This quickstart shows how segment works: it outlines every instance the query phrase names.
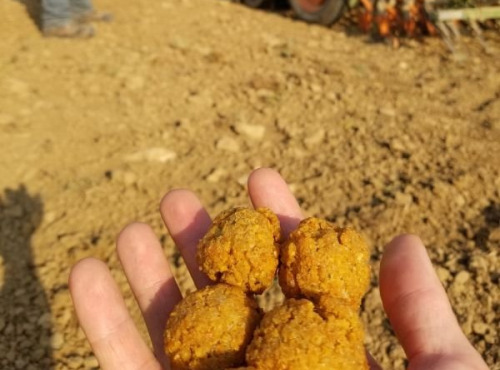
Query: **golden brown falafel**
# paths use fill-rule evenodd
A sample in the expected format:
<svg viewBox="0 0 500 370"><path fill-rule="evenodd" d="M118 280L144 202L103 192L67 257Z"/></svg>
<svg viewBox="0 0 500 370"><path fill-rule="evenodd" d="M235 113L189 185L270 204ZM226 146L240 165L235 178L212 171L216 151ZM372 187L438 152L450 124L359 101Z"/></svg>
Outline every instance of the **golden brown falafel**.
<svg viewBox="0 0 500 370"><path fill-rule="evenodd" d="M363 345L364 337L363 327L359 315L359 309L353 307L351 303L328 295L320 296L319 303L315 307L317 312L323 317L327 319L327 326L332 334L332 340L337 341L347 340L352 346L341 346L345 350L353 351L348 355L351 357L358 357L362 360L366 359Z"/></svg>
<svg viewBox="0 0 500 370"><path fill-rule="evenodd" d="M219 214L206 234L198 243L197 260L201 270L206 273L211 280L241 287L245 291L255 293L261 293L270 286L274 278L278 264L280 231L280 225L277 216L267 208L259 208L255 210L246 208L233 208Z"/></svg>
<svg viewBox="0 0 500 370"><path fill-rule="evenodd" d="M214 369L222 369L244 365L245 353L246 348L252 337L253 332L260 319L260 311L254 299L249 297L239 288L224 284L212 285L189 294L174 308L167 322L164 340L165 350L171 361L172 369L189 369L193 370Z"/></svg>
<svg viewBox="0 0 500 370"><path fill-rule="evenodd" d="M290 234L289 238L281 248L281 263L279 273L279 281L284 294L289 298L308 298L317 303L322 295L327 295L350 302L355 308L359 307L361 300L369 285L370 276L369 259L369 250L363 238L352 229L335 227L325 220L311 217L302 221L297 228Z"/></svg>
<svg viewBox="0 0 500 370"><path fill-rule="evenodd" d="M278 218L268 209L233 208L218 215L206 235L199 241L197 257L200 267L212 280L221 283L191 294L176 307L168 320L165 338L165 348L174 369L282 370L335 369L341 370L368 369L363 343L363 331L358 312L361 299L369 284L369 251L361 236L349 228L337 228L324 220L313 218L303 220L281 248L280 284L287 298L283 305L265 314L257 329L260 313L255 301L245 293L261 293L272 283L278 263L280 231Z"/></svg>
<svg viewBox="0 0 500 370"><path fill-rule="evenodd" d="M347 314L340 320L344 322L341 326L335 323L339 318L319 315L311 301L304 299L287 299L283 305L266 313L255 332L254 337L247 350L246 357L248 364L260 370L274 370L278 369L297 370L359 370L368 368L363 345L363 338L361 326L356 315L351 315L352 309L346 310L339 310L340 315Z"/></svg>

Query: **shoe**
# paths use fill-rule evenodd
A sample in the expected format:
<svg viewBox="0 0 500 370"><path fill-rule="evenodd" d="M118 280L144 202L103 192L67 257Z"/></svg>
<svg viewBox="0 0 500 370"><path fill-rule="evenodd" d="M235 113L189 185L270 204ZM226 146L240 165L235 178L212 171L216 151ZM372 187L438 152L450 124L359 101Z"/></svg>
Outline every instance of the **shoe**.
<svg viewBox="0 0 500 370"><path fill-rule="evenodd" d="M86 25L78 24L74 22L69 22L65 24L60 26L45 27L43 30L43 35L46 37L76 38L89 38L94 36L95 32L93 25Z"/></svg>
<svg viewBox="0 0 500 370"><path fill-rule="evenodd" d="M110 22L113 20L113 16L111 13L107 12L102 12L94 10L81 15L79 15L74 18L76 22L80 23L99 22Z"/></svg>

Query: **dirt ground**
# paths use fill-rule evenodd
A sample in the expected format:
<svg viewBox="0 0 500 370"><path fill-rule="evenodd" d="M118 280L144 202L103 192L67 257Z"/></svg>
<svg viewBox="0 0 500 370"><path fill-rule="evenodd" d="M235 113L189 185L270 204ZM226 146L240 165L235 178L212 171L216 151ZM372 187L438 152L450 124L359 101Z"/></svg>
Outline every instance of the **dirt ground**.
<svg viewBox="0 0 500 370"><path fill-rule="evenodd" d="M308 214L324 217L340 225L350 224L362 230L372 245L373 284L365 299L362 314L367 330L366 347L387 368L404 368L404 355L382 310L378 288L378 267L384 244L400 232L414 232L422 237L465 333L493 369L500 369L499 331L500 322L500 62L500 39L494 34L488 41L494 51L486 54L475 41L464 38L462 55L450 55L439 39L408 41L398 50L349 33L343 25L330 29L307 24L274 13L262 12L218 0L96 1L97 7L114 12L115 22L98 26L98 37L88 41L43 39L29 14L37 11L12 0L0 1L0 293L0 365L2 369L90 369L99 368L73 313L67 282L70 266L85 255L105 259L122 288L129 308L145 330L114 251L114 237L132 219L150 223L163 243L166 255L176 267L177 278L184 291L193 287L158 214L158 202L166 190L184 186L197 192L212 215L228 207L248 204L245 181L251 169L267 165L280 171ZM279 298L270 292L266 297L267 305Z"/></svg>

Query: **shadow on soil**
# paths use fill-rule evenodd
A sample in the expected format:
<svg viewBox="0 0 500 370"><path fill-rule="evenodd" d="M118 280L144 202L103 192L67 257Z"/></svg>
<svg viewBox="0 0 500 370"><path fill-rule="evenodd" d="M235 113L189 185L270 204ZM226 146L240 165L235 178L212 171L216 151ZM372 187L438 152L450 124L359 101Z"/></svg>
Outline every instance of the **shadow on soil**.
<svg viewBox="0 0 500 370"><path fill-rule="evenodd" d="M34 233L40 224L43 216L43 203L39 196L30 194L23 184L16 189L6 189L0 196L0 338L0 368L4 369L23 368L35 368L52 369L50 342L51 329L52 325L50 309L44 289L39 280L33 260L31 240Z"/></svg>
<svg viewBox="0 0 500 370"><path fill-rule="evenodd" d="M490 238L490 234L497 228L500 227L500 204L490 203L490 205L486 207L482 210L483 224L479 229L474 236L474 239L477 245L484 251L488 251L488 242Z"/></svg>
<svg viewBox="0 0 500 370"><path fill-rule="evenodd" d="M41 25L40 17L41 11L41 1L43 0L15 0L24 5L25 8L28 15L36 26L40 29Z"/></svg>

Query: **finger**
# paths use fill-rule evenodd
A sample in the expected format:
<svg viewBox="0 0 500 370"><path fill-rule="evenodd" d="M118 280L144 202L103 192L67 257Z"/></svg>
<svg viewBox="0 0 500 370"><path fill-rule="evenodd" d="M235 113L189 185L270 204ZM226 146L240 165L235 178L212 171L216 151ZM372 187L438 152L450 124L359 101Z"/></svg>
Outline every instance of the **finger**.
<svg viewBox="0 0 500 370"><path fill-rule="evenodd" d="M129 370L136 369L160 370L161 367L141 337L127 310L121 294L106 265L102 262L91 257L78 262L73 268L69 278L69 287L79 321L90 343L102 369L106 370L119 369Z"/></svg>
<svg viewBox="0 0 500 370"><path fill-rule="evenodd" d="M171 191L165 195L161 202L160 209L163 220L168 229L182 256L197 288L202 288L211 282L206 275L200 271L196 259L196 249L199 241L207 231L211 224L210 217L194 193L187 190L180 189Z"/></svg>
<svg viewBox="0 0 500 370"><path fill-rule="evenodd" d="M166 367L168 362L163 347L163 336L166 320L176 303L180 301L182 297L160 244L153 231L148 225L140 223L133 223L124 228L117 239L117 252L130 285L142 312L151 338L155 354L162 365Z"/></svg>
<svg viewBox="0 0 500 370"><path fill-rule="evenodd" d="M443 356L452 359L456 355L461 356L465 353L477 359L477 355L461 331L444 290L433 268L424 246L418 237L410 235L402 235L390 242L384 252L381 263L380 272L380 288L383 305L396 334L402 345L410 362L419 363L430 361L424 368L431 369L430 364L436 361L436 353L442 360Z"/></svg>
<svg viewBox="0 0 500 370"><path fill-rule="evenodd" d="M268 207L279 217L283 236L286 237L298 224L303 217L302 212L295 198L289 189L286 183L277 171L267 168L261 168L252 172L248 180L248 187L251 200L254 207Z"/></svg>
<svg viewBox="0 0 500 370"><path fill-rule="evenodd" d="M382 369L375 359L374 359L368 351L366 351L367 360L368 364L370 370L382 370Z"/></svg>

